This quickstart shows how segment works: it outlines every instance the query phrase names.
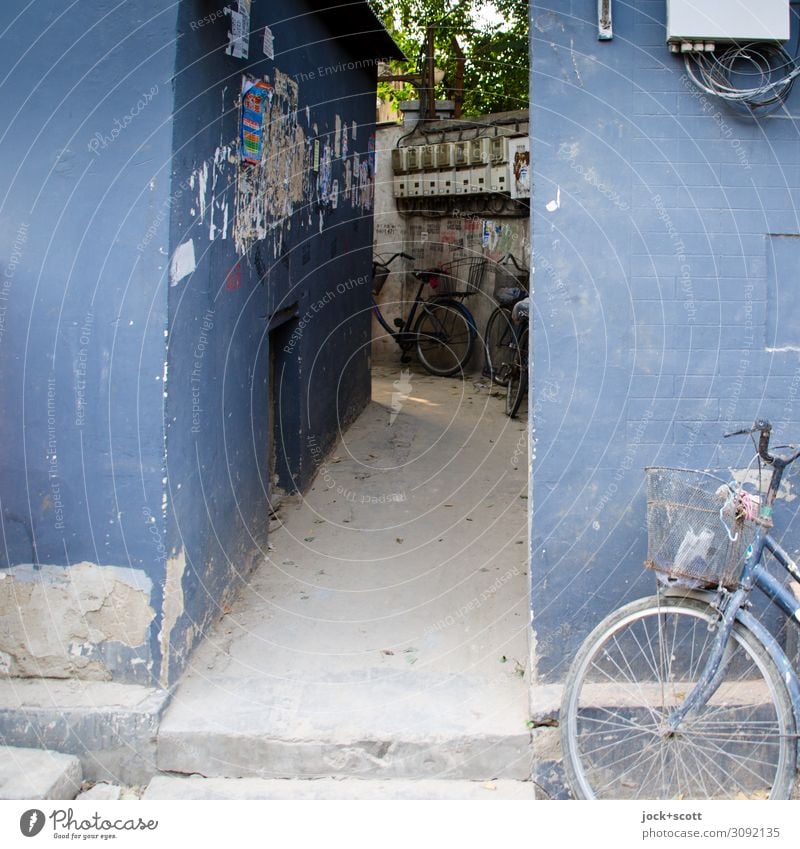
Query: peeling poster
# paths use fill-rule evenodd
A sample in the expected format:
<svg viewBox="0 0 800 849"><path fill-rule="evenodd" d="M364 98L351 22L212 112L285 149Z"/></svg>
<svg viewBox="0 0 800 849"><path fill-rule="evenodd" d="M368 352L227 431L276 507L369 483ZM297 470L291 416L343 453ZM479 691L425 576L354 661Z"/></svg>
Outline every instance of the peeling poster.
<svg viewBox="0 0 800 849"><path fill-rule="evenodd" d="M225 6L225 14L230 16L230 23L229 42L225 52L233 57L247 59L249 51L250 20L251 0L237 0L237 10Z"/></svg>

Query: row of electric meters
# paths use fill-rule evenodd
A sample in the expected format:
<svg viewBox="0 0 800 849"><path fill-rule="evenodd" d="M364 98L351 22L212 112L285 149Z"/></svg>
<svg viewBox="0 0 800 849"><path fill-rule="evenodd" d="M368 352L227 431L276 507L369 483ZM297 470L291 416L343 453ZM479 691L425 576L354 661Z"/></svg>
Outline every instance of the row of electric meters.
<svg viewBox="0 0 800 849"><path fill-rule="evenodd" d="M461 169L451 169L413 174L395 175L393 179L393 197L424 197L472 194L505 193L514 198L529 197L528 168L525 164L519 177L515 175L513 167L508 163L500 165Z"/></svg>
<svg viewBox="0 0 800 849"><path fill-rule="evenodd" d="M394 174L403 174L426 170L457 168L488 164L498 164L508 162L513 156L513 149L516 142L527 141L527 136L514 137L498 136L487 138L477 138L465 141L447 142L392 148L392 166Z"/></svg>

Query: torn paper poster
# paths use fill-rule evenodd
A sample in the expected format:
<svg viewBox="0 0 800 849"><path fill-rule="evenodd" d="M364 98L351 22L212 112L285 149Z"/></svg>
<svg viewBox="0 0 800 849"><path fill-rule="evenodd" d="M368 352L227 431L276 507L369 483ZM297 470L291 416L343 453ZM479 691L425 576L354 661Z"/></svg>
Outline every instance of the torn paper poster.
<svg viewBox="0 0 800 849"><path fill-rule="evenodd" d="M274 37L270 27L266 26L264 27L263 42L263 52L266 58L270 60L274 60Z"/></svg>
<svg viewBox="0 0 800 849"><path fill-rule="evenodd" d="M337 113L335 116L334 141L334 158L341 158L341 132L342 122L340 117Z"/></svg>
<svg viewBox="0 0 800 849"><path fill-rule="evenodd" d="M235 58L248 58L249 48L250 22L251 0L237 0L237 10L225 6L225 14L229 14L231 28L229 34L229 42L225 52Z"/></svg>
<svg viewBox="0 0 800 849"><path fill-rule="evenodd" d="M170 264L169 275L170 285L175 286L184 278L193 273L196 267L194 247L192 238L179 245L174 252Z"/></svg>
<svg viewBox="0 0 800 849"><path fill-rule="evenodd" d="M346 160L348 156L348 134L347 127L345 124L341 129L341 155L342 159Z"/></svg>
<svg viewBox="0 0 800 849"><path fill-rule="evenodd" d="M241 125L241 158L244 163L254 164L260 162L263 148L263 139L265 118L269 113L273 95L273 89L271 85L263 81L258 81L246 77L243 82L242 112Z"/></svg>

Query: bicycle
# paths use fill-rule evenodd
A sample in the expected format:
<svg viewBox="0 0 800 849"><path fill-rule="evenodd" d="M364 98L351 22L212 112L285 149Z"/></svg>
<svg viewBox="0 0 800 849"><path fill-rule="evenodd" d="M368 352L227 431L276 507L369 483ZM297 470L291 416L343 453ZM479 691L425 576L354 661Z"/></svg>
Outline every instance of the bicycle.
<svg viewBox="0 0 800 849"><path fill-rule="evenodd" d="M757 586L795 626L800 622L800 598L767 571L761 559L768 550L789 576L789 587L800 584L800 569L768 532L773 526L773 508L784 471L800 454L790 445L787 457L770 453L770 422L763 420L727 436L758 433L759 487L754 495L745 486L723 482L708 473L659 468L648 469L648 567L655 570L660 584L656 595L626 604L605 618L584 641L568 672L561 706L560 725L565 771L577 798L710 799L789 798L796 775L800 721L800 686L793 667L776 637L751 611L750 592ZM761 463L773 467L769 485L762 498Z"/></svg>
<svg viewBox="0 0 800 849"><path fill-rule="evenodd" d="M510 361L507 366L507 391L505 405L505 412L510 418L514 418L517 414L527 390L528 380L528 349L529 329L528 325L530 301L527 297L515 303L511 313L512 335L507 347L511 355Z"/></svg>
<svg viewBox="0 0 800 849"><path fill-rule="evenodd" d="M507 386L510 368L513 358L513 348L515 336L512 318L512 309L515 304L528 296L527 286L529 271L518 264L512 254L508 254L499 261L496 271L493 297L498 304L489 317L484 335L484 363L483 376L500 386ZM516 273L503 266L513 262Z"/></svg>
<svg viewBox="0 0 800 849"><path fill-rule="evenodd" d="M454 277L449 269L413 270L413 275L420 281L409 312L405 318L395 317L393 330L384 317L376 300L391 272L390 265L398 256L413 261L413 257L399 251L386 261L373 260L373 311L379 323L397 343L403 353L402 363L409 362L408 352L414 349L420 362L429 373L438 376L450 376L463 370L471 356L477 334L473 315L457 298L471 293L458 290L458 278ZM426 284L436 293L427 300L421 296Z"/></svg>

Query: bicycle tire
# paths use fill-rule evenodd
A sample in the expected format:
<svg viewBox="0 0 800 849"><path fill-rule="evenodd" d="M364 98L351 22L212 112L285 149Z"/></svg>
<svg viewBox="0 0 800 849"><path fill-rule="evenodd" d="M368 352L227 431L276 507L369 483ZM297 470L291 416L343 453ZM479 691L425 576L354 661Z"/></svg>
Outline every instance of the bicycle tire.
<svg viewBox="0 0 800 849"><path fill-rule="evenodd" d="M485 367L485 373L497 385L506 386L508 382L511 362L513 361L513 347L514 331L511 319L511 309L499 305L492 313L486 325L484 337Z"/></svg>
<svg viewBox="0 0 800 849"><path fill-rule="evenodd" d="M513 419L517 414L527 390L528 376L528 328L524 327L519 333L513 351L514 359L509 372L509 379L507 384L506 407L506 414Z"/></svg>
<svg viewBox="0 0 800 849"><path fill-rule="evenodd" d="M676 733L665 732L665 717L690 691L704 665L714 635L708 630L719 614L706 603L692 598L654 596L627 604L606 617L585 640L568 671L561 707L560 728L565 770L575 797L583 799L789 799L794 778L797 754L796 730L791 698L778 669L765 647L751 631L736 621L726 652L719 686L706 704L686 717Z"/></svg>
<svg viewBox="0 0 800 849"><path fill-rule="evenodd" d="M435 376L450 376L462 371L471 356L474 339L473 327L463 308L455 302L444 300L424 303L422 312L415 325L417 355L424 368Z"/></svg>

